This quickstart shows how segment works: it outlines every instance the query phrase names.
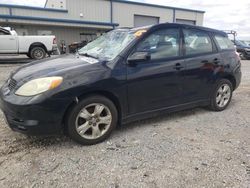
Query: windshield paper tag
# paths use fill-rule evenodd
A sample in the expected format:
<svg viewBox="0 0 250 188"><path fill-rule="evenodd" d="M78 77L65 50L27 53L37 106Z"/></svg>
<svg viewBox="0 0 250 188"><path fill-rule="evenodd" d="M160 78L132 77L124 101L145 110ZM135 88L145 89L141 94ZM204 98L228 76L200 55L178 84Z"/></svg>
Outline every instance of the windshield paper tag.
<svg viewBox="0 0 250 188"><path fill-rule="evenodd" d="M89 57L81 57L81 60L88 62L86 63L94 64L99 62L99 61L93 58Z"/></svg>

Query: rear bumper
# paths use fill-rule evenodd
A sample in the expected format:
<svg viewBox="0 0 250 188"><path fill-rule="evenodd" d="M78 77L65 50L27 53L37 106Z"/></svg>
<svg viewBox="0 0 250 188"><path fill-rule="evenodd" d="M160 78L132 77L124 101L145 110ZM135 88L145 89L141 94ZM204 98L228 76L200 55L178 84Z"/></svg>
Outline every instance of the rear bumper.
<svg viewBox="0 0 250 188"><path fill-rule="evenodd" d="M52 47L53 48L49 51L47 52L50 54L55 54L53 53L57 54L58 50L58 48L57 44L53 44Z"/></svg>
<svg viewBox="0 0 250 188"><path fill-rule="evenodd" d="M55 43L52 47L52 51L57 51L58 47Z"/></svg>
<svg viewBox="0 0 250 188"><path fill-rule="evenodd" d="M6 122L11 129L25 134L32 135L48 135L57 134L62 131L62 126L64 114L67 108L68 101L64 100L46 100L40 103L36 104L15 104L9 101L10 98L4 97L0 92L0 107L4 114ZM13 101L17 102L18 100L15 99L15 97L18 98L18 96L11 96Z"/></svg>
<svg viewBox="0 0 250 188"><path fill-rule="evenodd" d="M234 69L234 75L236 82L235 88L236 90L239 86L241 82L242 72L241 73L241 68L239 65L238 67Z"/></svg>

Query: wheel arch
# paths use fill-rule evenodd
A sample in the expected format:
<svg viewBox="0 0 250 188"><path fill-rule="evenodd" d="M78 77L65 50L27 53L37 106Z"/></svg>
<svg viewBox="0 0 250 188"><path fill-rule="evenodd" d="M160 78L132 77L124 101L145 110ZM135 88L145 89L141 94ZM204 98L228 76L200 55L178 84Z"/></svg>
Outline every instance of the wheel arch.
<svg viewBox="0 0 250 188"><path fill-rule="evenodd" d="M48 51L46 47L43 43L39 42L35 42L31 44L29 48L29 52L27 53L30 53L33 48L36 47L42 47L44 49L47 54L48 52Z"/></svg>
<svg viewBox="0 0 250 188"><path fill-rule="evenodd" d="M224 76L223 75L222 79L226 79L230 81L232 83L233 89L234 91L236 87L236 80L234 76L229 74Z"/></svg>
<svg viewBox="0 0 250 188"><path fill-rule="evenodd" d="M117 110L118 116L118 125L122 124L121 123L122 115L122 111L121 104L117 96L111 92L103 90L98 90L94 91L88 92L78 95L79 96L75 96L74 100L69 104L63 116L62 122L62 126L64 133L68 134L67 133L66 126L65 122L68 116L70 111L77 105L79 101L90 96L97 95L105 97L111 101L112 102L113 102Z"/></svg>

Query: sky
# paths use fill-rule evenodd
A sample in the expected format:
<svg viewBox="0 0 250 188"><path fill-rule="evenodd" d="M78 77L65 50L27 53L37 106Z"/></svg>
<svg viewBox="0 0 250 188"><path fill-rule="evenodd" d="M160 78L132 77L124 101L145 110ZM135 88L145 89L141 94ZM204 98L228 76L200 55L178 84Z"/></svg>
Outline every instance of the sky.
<svg viewBox="0 0 250 188"><path fill-rule="evenodd" d="M250 40L250 21L249 17L250 7L250 0L237 0L239 1L231 0L156 0L139 0L137 1L148 3L156 3L162 5L172 6L186 8L201 10L206 11L204 17L204 21L203 26L209 27L221 30L236 30L238 34L237 38L245 40Z"/></svg>
<svg viewBox="0 0 250 188"><path fill-rule="evenodd" d="M184 8L194 9L206 11L204 19L204 26L213 28L221 30L236 30L238 34L238 39L250 40L250 19L248 19L250 10L250 0L240 0L236 1L230 0L156 0L130 0L135 1L147 3L158 4L168 6L172 6ZM46 0L0 0L0 3L13 4L25 5L38 6L43 7Z"/></svg>

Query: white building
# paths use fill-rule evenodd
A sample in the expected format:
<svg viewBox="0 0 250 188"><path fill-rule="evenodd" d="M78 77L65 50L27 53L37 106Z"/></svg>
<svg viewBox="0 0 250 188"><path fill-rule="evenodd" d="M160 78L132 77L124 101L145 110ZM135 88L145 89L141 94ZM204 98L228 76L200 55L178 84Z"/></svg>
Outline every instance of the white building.
<svg viewBox="0 0 250 188"><path fill-rule="evenodd" d="M134 27L159 23L169 22L188 23L186 24L202 25L203 21L204 11L186 9L174 7L156 5L120 0L47 0L44 8L39 7L35 7L15 5L0 4L0 26L11 27L17 31L19 35L47 35L51 34L56 35L59 44L63 39L68 44L78 41L87 40L87 41L91 40L102 33L117 27Z"/></svg>

